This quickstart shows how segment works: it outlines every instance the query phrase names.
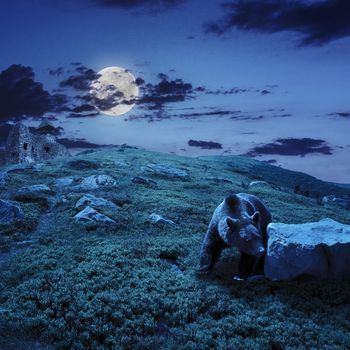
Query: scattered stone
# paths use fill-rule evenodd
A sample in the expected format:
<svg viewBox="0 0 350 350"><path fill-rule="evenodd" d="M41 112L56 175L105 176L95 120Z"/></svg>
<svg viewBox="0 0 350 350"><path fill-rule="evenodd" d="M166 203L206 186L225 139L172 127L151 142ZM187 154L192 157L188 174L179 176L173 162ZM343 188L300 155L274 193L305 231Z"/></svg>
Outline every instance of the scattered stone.
<svg viewBox="0 0 350 350"><path fill-rule="evenodd" d="M114 162L115 166L120 167L128 167L129 165L129 164L123 161L116 161Z"/></svg>
<svg viewBox="0 0 350 350"><path fill-rule="evenodd" d="M15 220L21 219L24 217L24 213L19 203L13 201L5 200L1 200L0 198L0 225L9 225L13 224Z"/></svg>
<svg viewBox="0 0 350 350"><path fill-rule="evenodd" d="M131 204L132 202L131 198L126 194L122 193L112 193L109 195L109 199L119 206L121 207L122 206L126 204Z"/></svg>
<svg viewBox="0 0 350 350"><path fill-rule="evenodd" d="M198 140L200 141L194 140L189 140L188 143L189 146L194 147L199 147L203 149L222 149L222 144L216 142L210 141L204 141Z"/></svg>
<svg viewBox="0 0 350 350"><path fill-rule="evenodd" d="M20 194L28 194L39 193L47 195L55 195L55 191L51 190L47 185L43 184L37 184L39 185L35 185L25 186L19 189L17 193Z"/></svg>
<svg viewBox="0 0 350 350"><path fill-rule="evenodd" d="M65 177L59 178L54 181L54 186L59 187L65 187L73 185L79 182L80 178L72 176L69 176Z"/></svg>
<svg viewBox="0 0 350 350"><path fill-rule="evenodd" d="M28 202L37 202L42 204L46 206L49 206L50 202L50 198L48 197L55 195L56 193L55 191L51 190L48 186L43 184L38 184L40 185L25 186L21 188L15 193L14 197L16 200Z"/></svg>
<svg viewBox="0 0 350 350"><path fill-rule="evenodd" d="M93 175L82 179L80 184L74 187L75 189L92 190L97 189L103 187L112 187L116 186L116 182L111 176L107 175Z"/></svg>
<svg viewBox="0 0 350 350"><path fill-rule="evenodd" d="M95 209L106 209L115 210L120 208L117 205L110 201L103 198L92 196L94 195L88 194L83 195L78 201L75 206L76 209L81 209L84 207L89 206L94 208Z"/></svg>
<svg viewBox="0 0 350 350"><path fill-rule="evenodd" d="M350 278L350 225L342 224L331 219L327 218L316 222L301 224L294 224L272 223L268 225L268 239L267 254L265 260L265 273L266 277L274 280L285 280L298 277L331 278Z"/></svg>
<svg viewBox="0 0 350 350"><path fill-rule="evenodd" d="M210 177L206 178L206 180L218 183L228 183L232 184L233 182L230 180L225 178L217 177Z"/></svg>
<svg viewBox="0 0 350 350"><path fill-rule="evenodd" d="M189 178L189 174L186 170L182 170L175 167L169 164L149 164L140 168L143 172L155 174L157 175L170 177L175 178L184 179Z"/></svg>
<svg viewBox="0 0 350 350"><path fill-rule="evenodd" d="M253 181L251 182L250 182L248 187L250 188L265 187L271 188L272 186L268 183L265 181Z"/></svg>
<svg viewBox="0 0 350 350"><path fill-rule="evenodd" d="M157 182L153 180L142 177L137 176L132 179L132 182L136 184L140 184L144 185L148 187L153 187L157 186Z"/></svg>
<svg viewBox="0 0 350 350"><path fill-rule="evenodd" d="M98 212L94 209L88 206L87 207L78 213L74 216L76 222L79 222L89 224L98 224L113 225L117 225L116 221Z"/></svg>
<svg viewBox="0 0 350 350"><path fill-rule="evenodd" d="M55 136L49 133L48 134L42 133L46 130L39 131L35 129L31 130L23 124L17 122L13 127L9 134L6 145L6 163L9 164L31 163L40 160L45 160L60 157L69 156L69 152L62 144L58 143Z"/></svg>
<svg viewBox="0 0 350 350"><path fill-rule="evenodd" d="M67 163L68 167L75 170L84 170L97 169L99 168L99 164L97 162L88 160L76 159Z"/></svg>
<svg viewBox="0 0 350 350"><path fill-rule="evenodd" d="M341 196L330 195L328 196L324 196L322 200L322 204L326 207L328 207L331 205L336 205L348 210L350 210L350 196L345 196L347 195Z"/></svg>
<svg viewBox="0 0 350 350"><path fill-rule="evenodd" d="M150 222L157 224L174 225L176 225L176 223L169 219L167 219L158 214L152 213L149 217Z"/></svg>

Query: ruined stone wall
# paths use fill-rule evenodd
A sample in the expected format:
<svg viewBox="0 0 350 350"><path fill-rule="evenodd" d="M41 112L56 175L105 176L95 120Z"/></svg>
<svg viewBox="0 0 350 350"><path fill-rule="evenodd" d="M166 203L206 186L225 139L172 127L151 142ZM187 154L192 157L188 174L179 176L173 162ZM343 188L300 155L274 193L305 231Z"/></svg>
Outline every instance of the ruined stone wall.
<svg viewBox="0 0 350 350"><path fill-rule="evenodd" d="M39 134L30 131L28 127L20 123L17 123L10 132L6 146L6 164L30 163L36 161L45 160L59 157L68 156L69 154L68 150L62 145L57 142L55 136Z"/></svg>

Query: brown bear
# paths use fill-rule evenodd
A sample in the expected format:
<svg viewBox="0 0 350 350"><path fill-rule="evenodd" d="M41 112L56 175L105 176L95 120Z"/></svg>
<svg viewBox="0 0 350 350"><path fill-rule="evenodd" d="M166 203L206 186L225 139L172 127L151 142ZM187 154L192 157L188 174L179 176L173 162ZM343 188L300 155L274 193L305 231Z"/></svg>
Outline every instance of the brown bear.
<svg viewBox="0 0 350 350"><path fill-rule="evenodd" d="M221 204L215 209L202 245L200 256L200 268L198 272L201 275L210 274L223 249L235 246L241 254L238 269L238 274L237 278L244 279L257 274L263 274L264 266L264 259L267 241L266 234L267 225L271 222L271 214L262 202L255 196L243 193L231 195L225 198Z"/></svg>

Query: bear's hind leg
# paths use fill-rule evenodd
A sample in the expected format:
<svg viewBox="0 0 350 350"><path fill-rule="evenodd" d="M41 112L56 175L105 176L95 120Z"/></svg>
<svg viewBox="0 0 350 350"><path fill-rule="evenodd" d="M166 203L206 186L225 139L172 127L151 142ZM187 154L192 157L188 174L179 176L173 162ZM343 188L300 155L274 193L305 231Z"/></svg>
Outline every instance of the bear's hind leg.
<svg viewBox="0 0 350 350"><path fill-rule="evenodd" d="M255 270L253 272L252 270L252 274L257 275L264 275L264 269L265 257L262 257L258 258L258 260L256 264Z"/></svg>

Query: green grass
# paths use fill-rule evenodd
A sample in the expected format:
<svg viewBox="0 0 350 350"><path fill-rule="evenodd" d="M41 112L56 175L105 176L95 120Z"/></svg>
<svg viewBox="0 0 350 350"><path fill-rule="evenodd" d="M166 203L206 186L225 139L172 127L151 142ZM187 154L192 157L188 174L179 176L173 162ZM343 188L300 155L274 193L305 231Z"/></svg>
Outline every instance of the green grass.
<svg viewBox="0 0 350 350"><path fill-rule="evenodd" d="M73 217L77 211L74 207L77 200L84 192L71 192L68 188L59 193L54 207L48 210L35 203L23 203L28 224L24 232L27 239L37 233L36 224L48 213L51 219L42 226L37 242L12 255L0 264L0 348L34 349L37 341L45 347L57 349L318 349L344 349L350 347L350 281L288 282L261 282L249 283L232 281L231 277L237 267L238 253L234 250L225 251L210 278L201 280L196 277L199 249L213 211L227 194L233 192L248 192L259 196L271 210L274 221L300 223L328 217L350 225L350 212L338 208L327 209L319 205L317 199L293 193L293 173L274 167L243 158L194 159L131 149L122 150L112 149L82 155L75 158L96 161L100 168L81 171L67 167L68 159L48 162L40 172L27 171L10 175L8 186L1 188L1 198L10 198L17 188L24 185L44 183L50 185L55 178L71 175L84 176L95 174L109 174L117 179L117 187L112 191L93 191L95 195L110 199L123 207L115 212L102 211L118 222L117 228L88 227L74 223ZM140 167L149 163L169 163L190 172L190 180L184 181L142 174ZM331 194L334 188L305 175L309 193ZM148 215L154 211L176 222L177 226L158 226L148 222ZM244 185L255 179L262 179L280 186L280 190L270 188L246 189ZM132 183L133 176L144 176L157 181L156 189ZM21 229L16 225L3 235L7 237L7 245L13 244ZM209 177L221 177L229 180L233 183L217 183ZM114 161L127 162L129 167L115 166ZM180 270L174 270L174 263Z"/></svg>

